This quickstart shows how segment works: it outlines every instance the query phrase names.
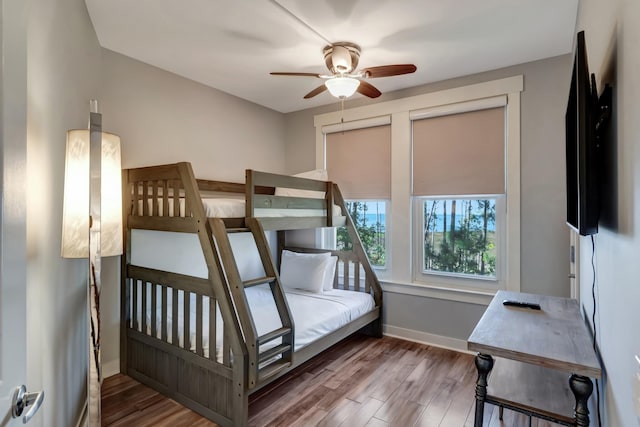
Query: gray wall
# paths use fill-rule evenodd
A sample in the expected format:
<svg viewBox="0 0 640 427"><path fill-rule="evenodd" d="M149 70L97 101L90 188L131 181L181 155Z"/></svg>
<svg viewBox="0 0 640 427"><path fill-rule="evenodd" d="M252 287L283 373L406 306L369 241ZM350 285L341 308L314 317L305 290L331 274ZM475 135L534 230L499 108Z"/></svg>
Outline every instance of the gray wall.
<svg viewBox="0 0 640 427"><path fill-rule="evenodd" d="M569 233L565 224L564 127L564 116L569 85L572 60L570 55L557 57L385 94L376 100L356 99L345 103L345 109L373 102L385 101L517 75L524 75L524 88L521 99L521 286L523 292L568 296L570 291L568 277L569 268L568 251ZM428 298L386 293L385 324L465 340L484 311L485 307ZM337 104L287 114L286 150L287 172L295 172L311 169L315 166L315 130L313 126L313 115L337 110L341 107Z"/></svg>
<svg viewBox="0 0 640 427"><path fill-rule="evenodd" d="M121 137L123 168L184 161L190 161L197 177L244 182L244 170L248 168L283 173L285 164L284 153L285 128L283 115L277 112L146 64L114 52L104 49L103 54L102 110L104 114L103 120L105 128Z"/></svg>
<svg viewBox="0 0 640 427"><path fill-rule="evenodd" d="M73 426L77 420L86 397L86 382L85 377L88 355L86 304L87 282L87 260L69 260L60 258L65 146L65 131L74 128L87 128L89 99L100 97L100 71L101 51L83 0L35 0L28 2L27 55L28 64L27 81L27 169L28 183L27 204L27 367L27 385L30 390L46 390L46 396L43 406L29 425L60 426Z"/></svg>
<svg viewBox="0 0 640 427"><path fill-rule="evenodd" d="M123 168L187 161L191 162L197 177L242 182L247 168L280 173L284 172L285 121L282 114L103 48L101 110L103 114L103 128L121 137ZM104 261L103 291L102 295L103 367L107 375L119 370L119 259L114 257Z"/></svg>
<svg viewBox="0 0 640 427"><path fill-rule="evenodd" d="M610 183L601 215L607 218L606 225L600 224L600 231L595 237L595 291L597 307L595 326L605 377L601 384L603 425L617 427L640 426L640 418L633 413L633 377L640 372L640 367L634 360L634 355L640 355L640 311L637 306L640 301L640 265L638 258L640 251L640 136L640 83L638 72L640 68L640 52L637 45L640 40L640 3L636 0L613 0L606 2L595 0L583 0L580 4L578 30L585 29L590 71L595 73L598 81L610 82L614 89L614 99L611 138L604 141L604 148L614 159L605 170L605 180ZM590 323L593 307L591 295L592 288L591 243L590 238L582 238L580 242L581 249L580 270L582 303Z"/></svg>

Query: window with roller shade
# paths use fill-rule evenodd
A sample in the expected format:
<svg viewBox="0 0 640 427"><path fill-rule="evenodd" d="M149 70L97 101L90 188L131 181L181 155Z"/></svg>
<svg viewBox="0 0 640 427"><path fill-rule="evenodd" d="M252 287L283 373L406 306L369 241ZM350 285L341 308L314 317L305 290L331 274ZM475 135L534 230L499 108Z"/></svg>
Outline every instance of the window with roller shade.
<svg viewBox="0 0 640 427"><path fill-rule="evenodd" d="M388 209L391 191L391 125L377 126L344 130L329 131L325 133L325 145L326 167L330 179L337 183L346 202L347 208L362 241L365 250L373 266L384 267L387 259L388 229ZM338 249L351 249L353 243L344 227L337 230L335 243Z"/></svg>
<svg viewBox="0 0 640 427"><path fill-rule="evenodd" d="M505 107L498 107L416 119L412 120L412 192L414 207L415 258L414 263L415 279L431 281L436 276L471 280L484 279L488 282L479 287L495 287L502 275L500 269L504 264L503 224L505 219Z"/></svg>

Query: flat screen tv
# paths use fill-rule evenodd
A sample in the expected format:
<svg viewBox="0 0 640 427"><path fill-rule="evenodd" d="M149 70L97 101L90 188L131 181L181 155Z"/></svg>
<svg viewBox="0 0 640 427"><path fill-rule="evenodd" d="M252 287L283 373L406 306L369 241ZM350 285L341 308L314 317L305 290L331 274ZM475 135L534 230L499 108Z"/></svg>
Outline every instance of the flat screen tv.
<svg viewBox="0 0 640 427"><path fill-rule="evenodd" d="M584 32L578 32L569 97L565 116L566 132L566 151L567 223L582 235L591 235L598 232L599 206L599 189L600 159L598 139L596 133L596 127L599 117L598 97L594 79L589 74Z"/></svg>

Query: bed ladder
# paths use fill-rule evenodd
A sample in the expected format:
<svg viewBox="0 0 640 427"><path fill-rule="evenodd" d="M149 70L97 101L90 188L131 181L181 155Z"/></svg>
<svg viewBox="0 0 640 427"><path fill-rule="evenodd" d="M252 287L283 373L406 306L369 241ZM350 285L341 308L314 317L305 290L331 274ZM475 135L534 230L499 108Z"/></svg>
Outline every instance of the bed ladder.
<svg viewBox="0 0 640 427"><path fill-rule="evenodd" d="M245 227L231 228L226 228L222 219L210 218L211 226L214 233L230 291L235 302L249 352L249 371L248 380L249 388L253 388L268 381L292 365L292 360L294 344L294 327L292 317L276 270L272 259L268 242L263 227L256 218L245 218ZM244 290L250 287L269 283L282 326L261 336L257 336L256 328L246 298ZM265 277L242 281L235 260L228 237L228 233L251 233L256 244L265 273ZM260 347L281 337L281 343L274 347L260 352Z"/></svg>

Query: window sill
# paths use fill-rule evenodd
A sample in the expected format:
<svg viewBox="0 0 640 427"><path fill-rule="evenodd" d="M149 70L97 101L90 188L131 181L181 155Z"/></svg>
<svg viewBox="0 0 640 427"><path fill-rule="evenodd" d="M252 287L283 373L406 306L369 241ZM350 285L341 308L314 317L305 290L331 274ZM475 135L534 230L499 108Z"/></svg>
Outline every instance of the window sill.
<svg viewBox="0 0 640 427"><path fill-rule="evenodd" d="M491 301L496 291L482 290L472 290L451 288L422 284L401 282L381 279L380 281L383 291L393 293L447 300L474 304L481 305L488 305Z"/></svg>

